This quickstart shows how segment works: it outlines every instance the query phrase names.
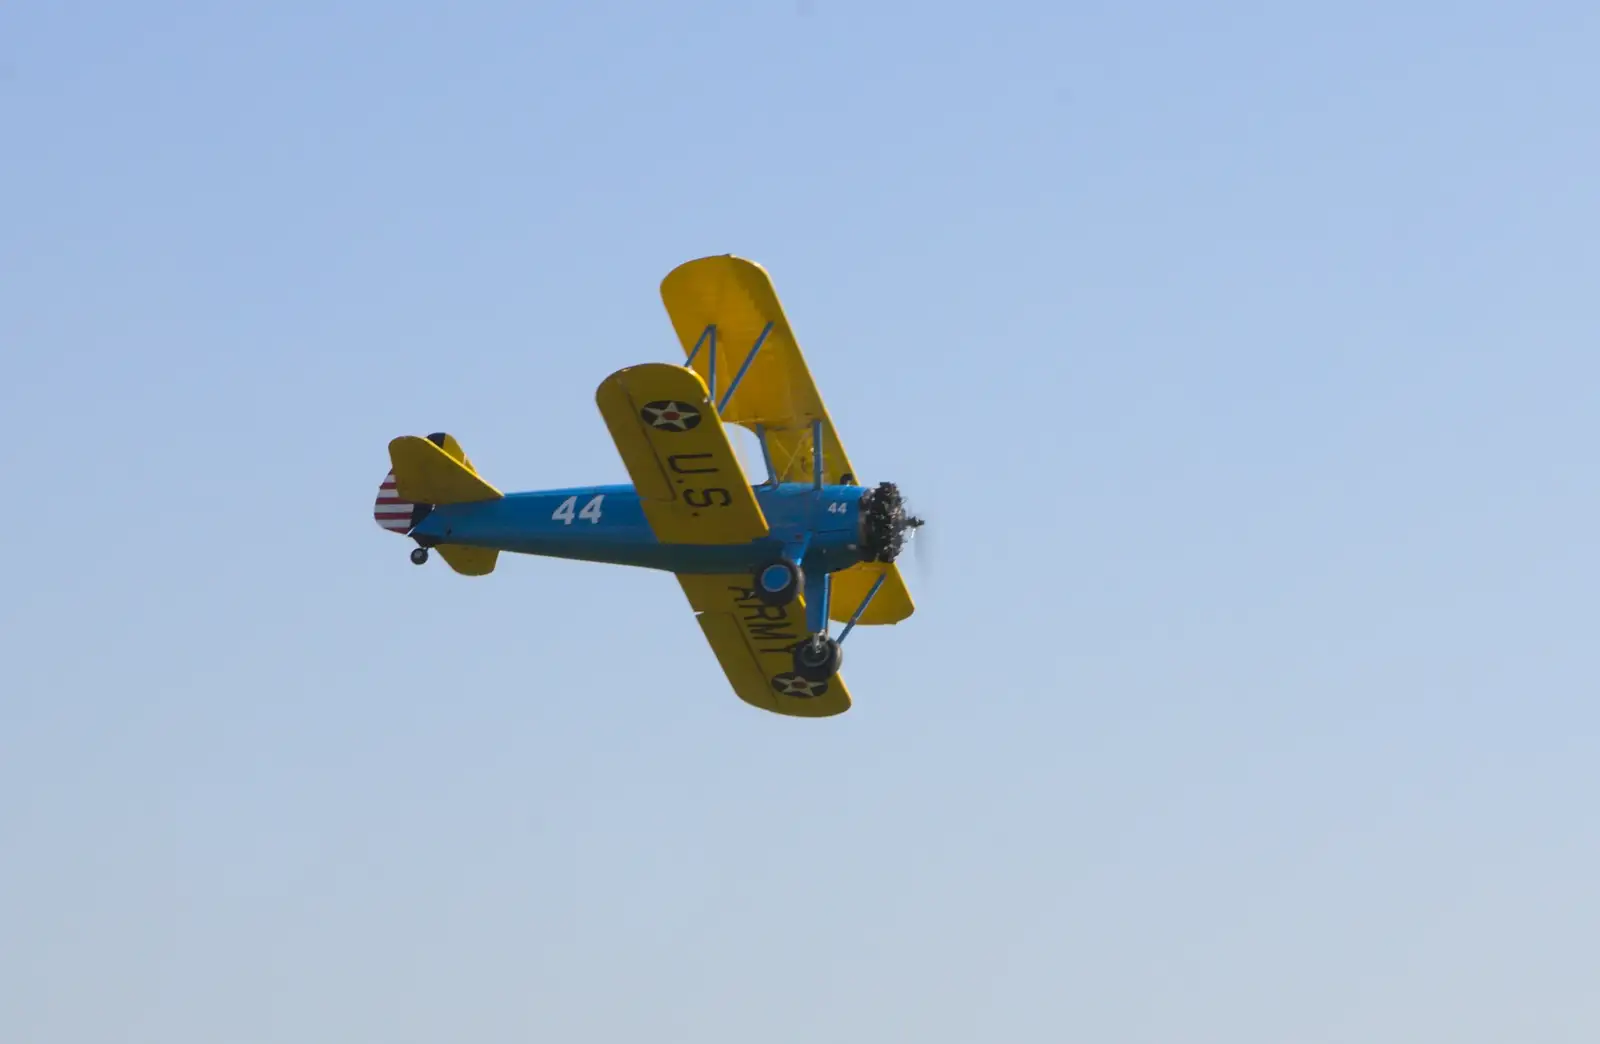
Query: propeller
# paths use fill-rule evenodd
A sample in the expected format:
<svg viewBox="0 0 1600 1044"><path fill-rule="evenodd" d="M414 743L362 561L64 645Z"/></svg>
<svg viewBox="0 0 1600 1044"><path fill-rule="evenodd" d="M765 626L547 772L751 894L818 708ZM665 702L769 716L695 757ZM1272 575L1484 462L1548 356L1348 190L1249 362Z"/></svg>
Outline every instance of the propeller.
<svg viewBox="0 0 1600 1044"><path fill-rule="evenodd" d="M907 542L914 545L911 550L917 564L916 571L921 576L931 576L930 562L931 548L923 548L928 538L921 531L926 527L926 520L910 510L897 485L891 482L882 482L864 493L861 500L865 557L869 561L896 561L903 558Z"/></svg>
<svg viewBox="0 0 1600 1044"><path fill-rule="evenodd" d="M932 534L927 529L927 520L912 511L908 504L906 514L906 537L919 575L931 576L932 571L931 566L932 560L935 556L932 544Z"/></svg>

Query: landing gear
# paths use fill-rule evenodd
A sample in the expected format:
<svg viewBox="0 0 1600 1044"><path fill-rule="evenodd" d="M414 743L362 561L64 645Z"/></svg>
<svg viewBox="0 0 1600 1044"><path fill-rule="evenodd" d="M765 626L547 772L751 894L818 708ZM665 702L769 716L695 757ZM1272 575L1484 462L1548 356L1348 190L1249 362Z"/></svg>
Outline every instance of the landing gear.
<svg viewBox="0 0 1600 1044"><path fill-rule="evenodd" d="M410 559L413 564L420 566L425 564L429 558L429 553L427 548L418 546L410 552Z"/></svg>
<svg viewBox="0 0 1600 1044"><path fill-rule="evenodd" d="M805 581L804 575L799 566L787 560L779 560L761 569L755 576L755 591L758 598L767 605L782 606L790 604L796 599Z"/></svg>
<svg viewBox="0 0 1600 1044"><path fill-rule="evenodd" d="M809 681L822 682L828 680L838 673L842 664L842 648L837 640L826 634L813 634L809 639L796 646L793 655L794 673Z"/></svg>

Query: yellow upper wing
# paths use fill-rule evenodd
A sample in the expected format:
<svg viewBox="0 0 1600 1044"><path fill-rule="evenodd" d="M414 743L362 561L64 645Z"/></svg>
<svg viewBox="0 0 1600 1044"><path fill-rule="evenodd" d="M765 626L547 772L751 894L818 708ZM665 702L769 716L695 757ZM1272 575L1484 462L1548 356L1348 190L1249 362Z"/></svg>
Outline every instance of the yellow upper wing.
<svg viewBox="0 0 1600 1044"><path fill-rule="evenodd" d="M808 682L792 674L794 646L807 636L803 599L797 599L785 607L768 606L756 597L747 575L677 575L705 635L736 694L747 703L775 713L799 717L827 717L848 711L852 700L841 676L836 675L825 683Z"/></svg>
<svg viewBox="0 0 1600 1044"><path fill-rule="evenodd" d="M745 543L768 535L770 529L725 431L709 401L706 386L694 371L666 363L647 363L617 371L600 384L595 399L639 495L642 508L657 538L665 543L726 544Z"/></svg>
<svg viewBox="0 0 1600 1044"><path fill-rule="evenodd" d="M823 477L827 484L859 484L766 271L756 263L728 254L692 260L672 270L661 283L662 299L684 351L693 357L691 365L707 387L713 382L718 400L724 396L749 357L749 364L722 418L750 429L762 426L779 481L811 482L814 475L813 421L822 420ZM859 624L893 624L910 616L915 608L898 569L894 564L862 563L835 575L829 617L846 621L881 573L889 574ZM749 353L758 341L762 344L752 359Z"/></svg>
<svg viewBox="0 0 1600 1044"><path fill-rule="evenodd" d="M854 474L766 271L754 262L724 254L688 262L672 270L661 283L661 296L685 353L695 352L692 367L710 384L713 357L716 363L715 396L721 400L769 322L771 327L722 418L752 429L759 423L765 427L775 471L782 482L809 482L813 479L812 421L823 420L824 481L829 484L854 483ZM709 336L701 343L702 333L715 326L715 351Z"/></svg>

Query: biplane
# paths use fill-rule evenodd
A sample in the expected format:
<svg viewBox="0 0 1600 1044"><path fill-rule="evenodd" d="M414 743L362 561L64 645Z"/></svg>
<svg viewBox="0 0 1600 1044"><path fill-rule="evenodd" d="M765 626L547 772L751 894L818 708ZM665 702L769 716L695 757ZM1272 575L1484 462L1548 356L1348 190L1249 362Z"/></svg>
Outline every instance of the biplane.
<svg viewBox="0 0 1600 1044"><path fill-rule="evenodd" d="M852 699L840 674L843 642L856 626L896 624L915 608L895 561L921 520L910 515L894 482L861 485L820 396L766 270L750 261L723 254L687 262L672 270L660 284L661 298L686 357L684 364L649 362L617 370L598 385L596 403L632 483L504 493L481 477L455 438L446 433L395 438L389 445L392 469L380 487L374 513L380 527L413 539L412 562L422 566L434 550L457 573L477 577L494 571L501 551L648 568L674 573L734 692L747 703L778 714L819 718L848 711ZM760 446L766 476L751 483L729 439L728 423L750 430Z"/></svg>

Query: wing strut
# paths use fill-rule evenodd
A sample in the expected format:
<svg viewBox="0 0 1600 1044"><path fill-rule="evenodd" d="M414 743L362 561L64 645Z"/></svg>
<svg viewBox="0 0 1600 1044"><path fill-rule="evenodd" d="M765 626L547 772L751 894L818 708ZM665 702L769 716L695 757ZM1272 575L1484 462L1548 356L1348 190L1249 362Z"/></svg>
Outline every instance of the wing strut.
<svg viewBox="0 0 1600 1044"><path fill-rule="evenodd" d="M692 369L702 347L708 347L708 386L717 405L719 414L725 411L753 362L774 328L774 322L768 321L761 331L727 389L721 396L720 401L716 400L717 390L716 372L717 362L717 327L715 323L709 324L703 329L686 359L685 367Z"/></svg>
<svg viewBox="0 0 1600 1044"><path fill-rule="evenodd" d="M708 338L714 339L715 324L710 324L704 329L689 355L688 359L685 364L687 368L692 368L695 359L701 347L704 345Z"/></svg>
<svg viewBox="0 0 1600 1044"><path fill-rule="evenodd" d="M719 414L725 410L753 361L771 332L774 325L770 320L765 325L734 378L718 405Z"/></svg>
<svg viewBox="0 0 1600 1044"><path fill-rule="evenodd" d="M823 420L819 417L812 420L812 436L814 489L820 490L824 484L824 455L822 443Z"/></svg>
<svg viewBox="0 0 1600 1044"><path fill-rule="evenodd" d="M760 445L767 474L767 478L764 485L773 486L778 486L778 478L773 462L764 424L758 423L755 426L755 433Z"/></svg>
<svg viewBox="0 0 1600 1044"><path fill-rule="evenodd" d="M837 640L841 645L868 607L888 577L888 572L880 572L867 594L850 618L848 622L841 632Z"/></svg>
<svg viewBox="0 0 1600 1044"><path fill-rule="evenodd" d="M715 404L717 393L717 332L715 324L707 326L709 357L709 365L707 385L711 402Z"/></svg>

